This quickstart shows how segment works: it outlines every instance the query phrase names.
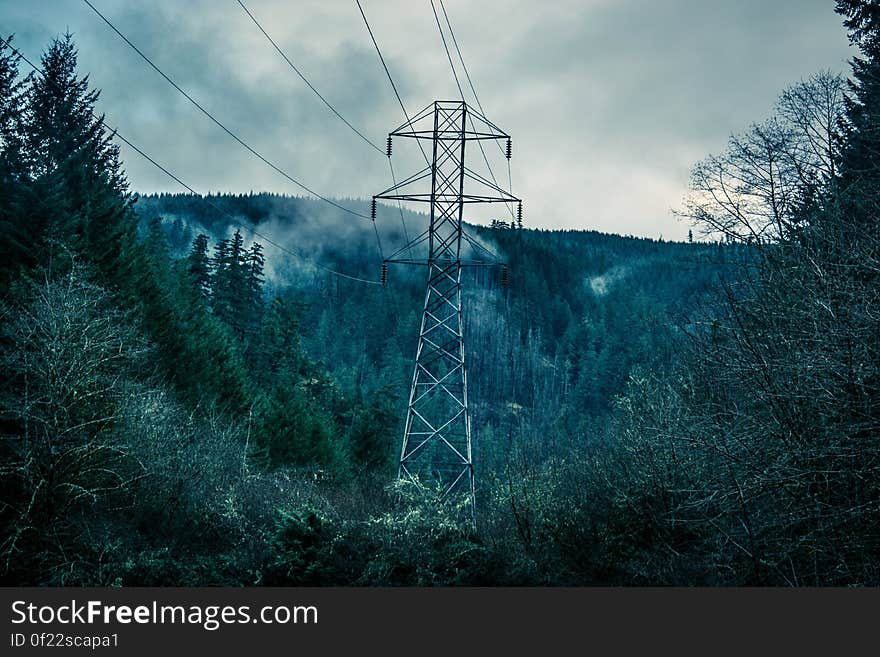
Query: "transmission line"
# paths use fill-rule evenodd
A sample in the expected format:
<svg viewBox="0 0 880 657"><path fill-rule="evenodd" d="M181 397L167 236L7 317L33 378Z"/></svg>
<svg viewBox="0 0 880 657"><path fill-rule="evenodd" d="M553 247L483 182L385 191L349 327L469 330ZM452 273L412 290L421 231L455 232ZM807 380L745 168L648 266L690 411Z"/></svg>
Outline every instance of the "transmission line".
<svg viewBox="0 0 880 657"><path fill-rule="evenodd" d="M465 98L448 46L436 9L434 0L430 0L433 14L454 79L463 103ZM478 106L481 112L486 115L476 93L473 84L465 66L457 41L454 36L450 22L444 6L440 0L442 9L455 47ZM484 149L481 139L477 143L492 180L497 188L499 184ZM512 221L515 220L515 213L510 204L505 202L505 206L510 214ZM472 117L469 116L471 127L475 131L475 125ZM510 180L510 164L508 160L508 171ZM499 142L498 147L504 152Z"/></svg>
<svg viewBox="0 0 880 657"><path fill-rule="evenodd" d="M441 27L439 19L434 2L430 2L437 26L439 31L446 55L452 71L452 73L462 101L465 101L465 97L451 57L445 36Z"/></svg>
<svg viewBox="0 0 880 657"><path fill-rule="evenodd" d="M407 111L388 67L386 63L362 6L359 0L355 0L368 32L376 50L381 63L404 115L408 127L412 130L412 120ZM425 160L426 164L430 165L430 160L425 152L420 140L416 140L419 148Z"/></svg>
<svg viewBox="0 0 880 657"><path fill-rule="evenodd" d="M372 148L384 156L384 151L347 120L312 84L299 69L289 58L266 31L256 18L241 0L237 0L244 11L266 38L278 53L287 63L290 67L328 108L332 112L347 126L366 143Z"/></svg>
<svg viewBox="0 0 880 657"><path fill-rule="evenodd" d="M316 192L301 182L259 153L225 125L217 119L164 72L119 30L88 0L82 0L96 14L129 46L152 68L159 74L208 118L250 153L288 180L315 197L349 214L367 219L371 217L346 207Z"/></svg>
<svg viewBox="0 0 880 657"><path fill-rule="evenodd" d="M104 116L99 116L96 112L90 111L92 117L99 121L105 131L109 131L112 137L118 138L141 156L171 179L193 194L199 197L212 208L230 219L232 225L245 230L281 251L287 254L305 261L324 271L343 278L367 284L380 285L380 281L366 279L335 270L287 248L252 228L243 224L232 214L214 203L185 182L120 133L118 130L107 125ZM16 55L25 62L38 74L48 81L43 71L5 38L0 35L0 40Z"/></svg>
<svg viewBox="0 0 880 657"><path fill-rule="evenodd" d="M456 51L467 81L478 107L483 114L486 114L478 95L468 69L466 65L452 27L451 22L445 7L443 0L438 0L454 46ZM499 148L503 153L503 148L500 143L496 142Z"/></svg>
<svg viewBox="0 0 880 657"><path fill-rule="evenodd" d="M385 152L352 124L330 103L304 75L272 38L253 14L241 0L237 0L242 9L274 48L290 67L318 98L323 102L326 107L368 145L379 153L384 156ZM384 256L375 216L371 216L380 260L384 261ZM401 223L405 222L401 208L400 213ZM406 237L406 229L404 224L404 234ZM392 170L392 182L393 180L393 168Z"/></svg>
<svg viewBox="0 0 880 657"><path fill-rule="evenodd" d="M486 115L477 93L464 61L447 12L444 5L443 0L439 0L440 6L450 33L451 38L466 77L468 83L476 101L477 105L481 112ZM435 18L437 16L435 8ZM499 143L499 148L502 148ZM432 1L433 8L433 0Z"/></svg>
<svg viewBox="0 0 880 657"><path fill-rule="evenodd" d="M400 216L400 218L405 244L410 244L410 241L404 218L401 201L397 199L397 204ZM390 155L389 154L388 161L389 167L393 185L396 187L397 185L396 175ZM412 256L412 246L409 249L410 256Z"/></svg>
<svg viewBox="0 0 880 657"><path fill-rule="evenodd" d="M387 154L353 125L325 98L281 49L251 12L241 0L237 0L241 7L279 54L303 81L333 113L367 144L382 155ZM401 204L398 200L398 207L405 243L409 242L408 234ZM384 260L381 243L376 226L375 218L373 218L374 229L376 233L378 250L381 258ZM392 179L392 183L396 185L396 180L389 152L387 156Z"/></svg>

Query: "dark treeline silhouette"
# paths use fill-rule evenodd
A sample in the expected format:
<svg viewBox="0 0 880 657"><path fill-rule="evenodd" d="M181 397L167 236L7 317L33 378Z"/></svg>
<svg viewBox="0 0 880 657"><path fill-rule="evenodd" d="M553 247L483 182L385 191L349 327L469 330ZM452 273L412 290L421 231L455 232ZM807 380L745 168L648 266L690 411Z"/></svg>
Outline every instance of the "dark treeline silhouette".
<svg viewBox="0 0 880 657"><path fill-rule="evenodd" d="M12 51L0 50L0 260L2 376L0 383L0 570L4 583L102 585L434 585L439 584L880 585L880 350L878 190L880 186L880 10L868 0L839 0L837 7L861 56L853 61L852 80L824 71L783 91L772 118L731 138L726 151L697 163L682 213L705 238L675 243L579 231L541 231L499 220L469 232L507 260L510 286L501 287L498 268L470 270L466 278L465 327L477 470L477 528L415 486L393 482L424 284L417 272L392 268L387 288L339 278L314 263L376 279L378 258L371 225L327 212L317 201L267 194L133 196L112 137L92 112L99 95L76 72L76 52L69 35L52 42L42 59L42 75L22 76ZM397 208L382 208L380 230L391 244L404 243ZM414 232L425 217L404 213ZM282 253L251 229L290 249Z"/></svg>

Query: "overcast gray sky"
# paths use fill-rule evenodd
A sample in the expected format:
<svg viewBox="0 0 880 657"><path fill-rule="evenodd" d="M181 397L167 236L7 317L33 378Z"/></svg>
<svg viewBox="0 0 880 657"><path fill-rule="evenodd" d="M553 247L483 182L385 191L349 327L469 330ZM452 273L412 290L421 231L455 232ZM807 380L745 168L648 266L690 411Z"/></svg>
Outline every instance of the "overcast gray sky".
<svg viewBox="0 0 880 657"><path fill-rule="evenodd" d="M728 136L769 115L780 90L820 69L847 71L847 59L853 55L831 0L444 0L466 63L488 117L513 136L513 191L523 199L528 227L573 228L680 239L689 229L670 214L686 191L690 168L696 160L723 148ZM251 145L320 193L336 197L369 197L390 184L387 164L323 106L266 41L235 0L92 0L93 4L179 84ZM35 59L51 38L69 29L77 38L81 69L102 92L100 107L111 124L200 192L267 190L295 194L301 191L242 149L186 101L129 49L81 0L0 0L0 32L12 34L27 56ZM404 120L353 0L244 0L246 4L289 57L344 116L379 145ZM361 0L408 110L413 113L436 99L458 96L428 0ZM124 163L135 191L179 191L175 183L123 146ZM419 164L408 144L395 144L396 169L401 177ZM506 182L506 164L498 149L488 149L497 175ZM469 160L479 170L479 152Z"/></svg>

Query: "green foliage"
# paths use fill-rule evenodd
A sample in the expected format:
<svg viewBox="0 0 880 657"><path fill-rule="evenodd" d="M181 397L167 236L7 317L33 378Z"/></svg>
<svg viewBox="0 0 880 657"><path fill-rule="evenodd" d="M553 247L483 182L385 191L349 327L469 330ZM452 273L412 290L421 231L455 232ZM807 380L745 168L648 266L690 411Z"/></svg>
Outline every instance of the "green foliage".
<svg viewBox="0 0 880 657"><path fill-rule="evenodd" d="M399 413L396 395L389 385L373 394L369 402L355 409L348 434L348 445L355 464L368 472L377 470L387 476L391 474L392 459L395 453Z"/></svg>
<svg viewBox="0 0 880 657"><path fill-rule="evenodd" d="M211 290L211 275L210 264L208 254L208 238L205 234L201 233L194 240L187 261L187 272L189 275L192 286L206 300L210 298Z"/></svg>
<svg viewBox="0 0 880 657"><path fill-rule="evenodd" d="M347 583L347 578L342 577L347 565L343 559L332 525L314 511L305 511L302 515L282 512L277 524L276 534L273 543L274 558L267 574L267 584L274 584L290 586L315 586Z"/></svg>
<svg viewBox="0 0 880 657"><path fill-rule="evenodd" d="M469 502L463 497L439 502L437 491L425 490L422 486L409 481L399 481L392 486L391 494L397 501L392 509L370 519L357 529L362 541L366 539L373 547L357 584L425 586L450 585L477 585L492 582L501 564L494 563L493 556L474 533L469 516Z"/></svg>
<svg viewBox="0 0 880 657"><path fill-rule="evenodd" d="M494 583L504 570L497 556L474 533L468 519L469 504L464 500L451 503L437 501L436 496L411 483L399 482L389 492L397 501L393 508L364 520L332 519L310 510L295 514L282 514L274 541L273 552L276 556L267 574L267 583L283 585L366 585L397 586L476 585Z"/></svg>
<svg viewBox="0 0 880 657"><path fill-rule="evenodd" d="M285 464L324 466L338 466L343 457L337 450L339 446L333 441L332 419L323 412L311 388L321 384L315 380L306 380L297 385L280 386L272 395L265 395L258 399L254 407L255 452L270 466Z"/></svg>

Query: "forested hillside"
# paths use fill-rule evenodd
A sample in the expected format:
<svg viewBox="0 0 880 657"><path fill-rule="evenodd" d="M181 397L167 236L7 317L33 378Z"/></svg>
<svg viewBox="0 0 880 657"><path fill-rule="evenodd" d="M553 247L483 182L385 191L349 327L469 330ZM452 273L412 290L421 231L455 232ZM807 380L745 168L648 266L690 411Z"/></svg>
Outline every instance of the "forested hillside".
<svg viewBox="0 0 880 657"><path fill-rule="evenodd" d="M652 368L669 361L691 313L701 304L713 303L707 292L725 269L749 253L736 245L667 243L591 232L518 230L498 220L493 228L470 226L468 231L510 264L510 285L502 288L499 268L468 271L465 275L465 332L474 425L482 434L475 445L483 468L501 467L514 440L538 440L545 456L558 444L594 440L634 367ZM200 199L187 195L142 196L134 206L143 226L160 216L166 238L180 258L221 261L228 234L235 243L244 233L261 245L259 234L266 237L266 295L295 308L302 348L311 359L319 361L349 398L378 397L387 404L395 423L389 441L400 437L424 294L424 271L393 267L385 289L342 278L315 267L315 263L376 280L381 262L371 224L328 211L310 200L257 194ZM379 208L379 228L388 252L405 243L397 208ZM425 228L426 216L406 212L407 231L418 235ZM396 449L389 443L383 457L394 461ZM291 257L290 248L305 257ZM212 297L217 316L217 292ZM270 244L285 245L283 252Z"/></svg>
<svg viewBox="0 0 880 657"><path fill-rule="evenodd" d="M880 11L875 1L838 0L838 10L862 56L854 60L851 81L825 71L785 89L771 118L730 139L728 149L697 164L681 217L694 223L696 242L674 243L581 231L544 231L497 222L467 230L510 265L510 285L501 286L498 268L470 269L465 279L465 329L477 483L476 528L454 508L395 475L424 287L421 270L392 266L386 286L376 284L381 258L423 228L425 216L382 205L375 225L329 211L314 200L258 193L245 195L135 194L126 178L115 139L94 112L99 96L77 65L76 48L69 34L48 45L38 74L27 74L9 46L0 48L0 344L3 366L0 384L0 574L7 585L409 585L494 584L879 585L880 572L880 318L878 314L880 149Z"/></svg>

